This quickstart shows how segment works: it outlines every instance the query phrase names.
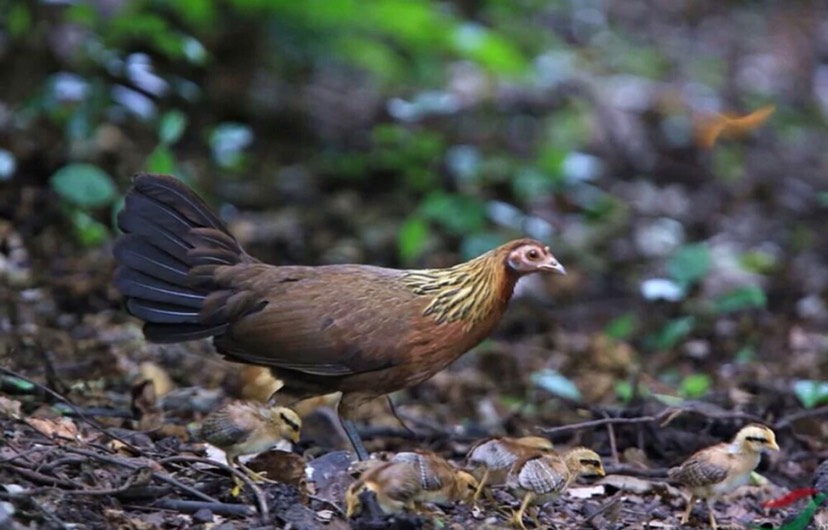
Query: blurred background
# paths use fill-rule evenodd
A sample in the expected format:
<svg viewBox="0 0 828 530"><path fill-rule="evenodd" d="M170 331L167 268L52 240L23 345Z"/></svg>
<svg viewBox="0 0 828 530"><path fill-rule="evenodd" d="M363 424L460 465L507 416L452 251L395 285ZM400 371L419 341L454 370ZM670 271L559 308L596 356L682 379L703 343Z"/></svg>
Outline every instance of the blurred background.
<svg viewBox="0 0 828 530"><path fill-rule="evenodd" d="M827 402L828 257L828 5L821 1L619 0L273 0L79 1L5 1L0 13L0 356L38 377L58 374L65 388L83 380L87 393L118 403L143 359L165 366L175 386L226 384L222 369L204 373L197 345L156 347L143 344L138 325L124 314L111 283L113 220L133 172L175 173L215 205L251 254L275 264L367 263L397 267L437 267L468 259L511 238L527 236L547 241L570 274L522 282L512 309L495 336L444 374L402 396L440 418L502 429L504 418L536 418L562 423L561 402L622 407L654 395L666 403L703 398L766 415Z"/></svg>

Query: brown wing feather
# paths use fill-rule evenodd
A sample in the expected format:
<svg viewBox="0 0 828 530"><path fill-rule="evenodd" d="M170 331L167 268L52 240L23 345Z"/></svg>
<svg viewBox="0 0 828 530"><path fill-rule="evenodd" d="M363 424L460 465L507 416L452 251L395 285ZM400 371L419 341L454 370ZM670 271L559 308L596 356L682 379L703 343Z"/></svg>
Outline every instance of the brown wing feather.
<svg viewBox="0 0 828 530"><path fill-rule="evenodd" d="M394 270L363 266L279 267L246 265L243 275L236 274L235 267L221 268L214 277L214 281L227 285L227 292L234 292L239 302L233 307L227 303L234 298L215 293L206 301L202 310L205 323L223 319L233 322L225 335L216 339L216 345L220 352L240 361L299 371L311 374L335 376L374 371L390 367L392 362L403 363L411 345L405 342L417 317L421 319L422 303L415 303L414 295L396 280L402 274ZM243 317L229 315L228 311L242 313ZM260 304L260 311L250 310Z"/></svg>
<svg viewBox="0 0 828 530"><path fill-rule="evenodd" d="M668 475L672 478L690 487L699 487L712 485L724 481L730 468L730 457L721 446L714 446L698 452L693 455L680 466L669 470Z"/></svg>

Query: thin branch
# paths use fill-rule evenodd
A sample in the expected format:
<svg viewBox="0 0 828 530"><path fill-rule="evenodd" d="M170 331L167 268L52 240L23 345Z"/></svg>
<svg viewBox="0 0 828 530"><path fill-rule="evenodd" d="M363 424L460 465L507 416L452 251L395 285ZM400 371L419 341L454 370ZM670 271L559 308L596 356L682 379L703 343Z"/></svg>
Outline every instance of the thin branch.
<svg viewBox="0 0 828 530"><path fill-rule="evenodd" d="M781 430L788 427L795 422L803 419L828 415L828 406L823 406L813 409L800 411L795 413L790 414L782 418L773 425L773 430Z"/></svg>
<svg viewBox="0 0 828 530"><path fill-rule="evenodd" d="M0 365L0 371L9 375L27 382L31 384L56 399L66 404L77 416L82 421L102 433L123 444L136 454L144 455L143 451L126 440L110 432L96 421L85 414L82 409L73 403L66 397L46 386L36 381L10 369Z"/></svg>
<svg viewBox="0 0 828 530"><path fill-rule="evenodd" d="M207 502L187 500L167 499L158 499L148 505L135 505L125 506L125 508L143 508L160 509L184 513L195 513L201 510L206 509L217 515L228 516L236 516L247 517L255 514L256 510L253 506L241 504L233 504L218 502Z"/></svg>
<svg viewBox="0 0 828 530"><path fill-rule="evenodd" d="M218 500L165 474L153 471L151 476L155 479L168 484L197 498L210 503L219 503ZM69 452L84 455L96 460L134 470L144 467L140 464L134 464L123 459L99 454L88 450L66 446L63 449Z"/></svg>
<svg viewBox="0 0 828 530"><path fill-rule="evenodd" d="M266 499L261 490L251 479L248 475L244 473L240 470L220 462L217 462L206 458L190 456L174 456L158 460L158 464L174 463L178 462L187 463L199 463L209 465L224 470L243 481L253 492L256 499L260 516L265 521L269 519L269 511Z"/></svg>

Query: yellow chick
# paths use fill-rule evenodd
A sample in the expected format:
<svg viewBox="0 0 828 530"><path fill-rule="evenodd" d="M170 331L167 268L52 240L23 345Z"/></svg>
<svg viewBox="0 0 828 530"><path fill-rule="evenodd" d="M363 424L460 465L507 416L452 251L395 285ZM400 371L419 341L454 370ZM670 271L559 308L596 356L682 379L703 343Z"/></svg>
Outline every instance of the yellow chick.
<svg viewBox="0 0 828 530"><path fill-rule="evenodd" d="M239 456L266 451L285 439L297 443L300 437L301 421L295 412L285 407L269 407L260 403L243 401L233 401L212 412L203 420L200 431L201 438L206 442L225 451L228 465L236 465L254 480L263 480L262 476L256 473L238 461ZM241 484L237 477L233 495L237 495Z"/></svg>
<svg viewBox="0 0 828 530"><path fill-rule="evenodd" d="M423 450L416 450L411 452L401 452L396 454L391 461L408 463L416 468L420 477L420 492L415 496L418 503L431 503L443 505L455 502L472 500L478 487L478 482L472 474L454 467L446 460L435 453Z"/></svg>
<svg viewBox="0 0 828 530"><path fill-rule="evenodd" d="M521 506L512 515L511 522L514 526L526 530L522 516L530 505L542 505L560 496L577 477L582 475L605 476L600 456L589 448L579 447L568 450L562 455L552 453L548 454L535 454L520 459L512 467L507 475L506 484L516 497L522 497ZM536 527L540 527L537 512L531 515Z"/></svg>
<svg viewBox="0 0 828 530"><path fill-rule="evenodd" d="M365 491L371 491L375 493L379 507L386 514L398 513L403 510L418 511L421 504L426 503L444 504L471 499L477 488L477 482L471 474L455 468L440 456L428 451L415 451L396 454L390 461L377 464L365 471L362 476L348 488L345 495L346 505L346 515L349 519L363 508L359 496Z"/></svg>
<svg viewBox="0 0 828 530"><path fill-rule="evenodd" d="M698 498L705 499L708 509L710 526L715 530L717 526L712 502L717 498L728 493L749 482L751 473L759 464L762 451L779 451L773 430L763 425L751 424L741 429L730 443L722 443L700 450L694 454L680 466L669 470L668 476L689 488L691 494L681 520L681 525L688 522L694 501Z"/></svg>
<svg viewBox="0 0 828 530"><path fill-rule="evenodd" d="M515 462L522 458L538 452L549 452L553 450L553 444L546 438L534 436L527 436L518 438L501 437L481 441L471 447L466 456L466 466L471 469L471 473L478 481L478 488L474 495L474 502L478 499L480 494L486 486L505 483L509 470Z"/></svg>
<svg viewBox="0 0 828 530"><path fill-rule="evenodd" d="M414 510L414 499L420 488L420 477L418 471L408 463L400 462L383 462L375 465L366 470L361 477L349 486L345 493L346 515L349 519L361 511L362 507L361 494L366 491L372 491L376 496L378 506L384 514L398 513L405 509Z"/></svg>

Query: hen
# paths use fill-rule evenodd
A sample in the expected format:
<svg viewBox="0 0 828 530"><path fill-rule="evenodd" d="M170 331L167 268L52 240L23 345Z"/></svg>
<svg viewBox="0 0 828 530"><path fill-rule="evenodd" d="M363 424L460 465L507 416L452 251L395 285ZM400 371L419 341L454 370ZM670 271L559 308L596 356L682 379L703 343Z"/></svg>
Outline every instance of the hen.
<svg viewBox="0 0 828 530"><path fill-rule="evenodd" d="M487 337L502 317L519 277L536 272L566 273L545 245L530 239L514 240L474 259L446 269L398 270L365 265L277 266L265 264L247 254L205 202L179 180L165 175L137 174L117 221L123 233L113 249L118 265L114 283L126 299L126 310L146 322L143 332L149 341L168 343L212 337L216 349L231 361L268 367L285 385L271 400L274 405L290 406L305 398L341 391L338 409L341 422L360 460L368 457L351 418L360 405L375 398L425 381Z"/></svg>

